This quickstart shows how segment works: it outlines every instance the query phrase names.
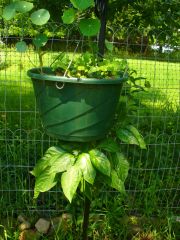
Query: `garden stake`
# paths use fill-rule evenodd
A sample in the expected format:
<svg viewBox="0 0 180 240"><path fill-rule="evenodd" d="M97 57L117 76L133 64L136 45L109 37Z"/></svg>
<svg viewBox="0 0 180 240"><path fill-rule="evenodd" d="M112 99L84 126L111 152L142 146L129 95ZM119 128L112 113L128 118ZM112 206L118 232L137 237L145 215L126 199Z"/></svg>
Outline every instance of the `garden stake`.
<svg viewBox="0 0 180 240"><path fill-rule="evenodd" d="M98 55L100 59L103 59L105 47L105 40L106 28L106 24L107 6L108 0L95 0L95 13L97 14L100 19L101 24L99 36L98 43ZM82 240L88 240L87 232L89 223L89 217L91 201L86 197L85 196L84 210L83 225L83 229Z"/></svg>
<svg viewBox="0 0 180 240"><path fill-rule="evenodd" d="M83 226L82 240L88 240L87 232L89 223L89 217L90 209L91 201L86 197L85 196L84 211Z"/></svg>

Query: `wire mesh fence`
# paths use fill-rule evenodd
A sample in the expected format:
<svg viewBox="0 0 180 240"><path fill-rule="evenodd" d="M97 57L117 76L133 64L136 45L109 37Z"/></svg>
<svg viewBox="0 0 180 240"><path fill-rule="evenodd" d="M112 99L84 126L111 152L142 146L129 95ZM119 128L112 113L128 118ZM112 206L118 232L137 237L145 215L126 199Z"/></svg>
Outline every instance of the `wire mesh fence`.
<svg viewBox="0 0 180 240"><path fill-rule="evenodd" d="M130 170L126 185L127 192L126 201L127 210L139 213L147 213L154 214L161 210L169 211L177 215L179 211L180 182L179 178L180 168L180 113L179 103L180 99L179 62L179 51L165 47L163 51L154 50L153 46L149 46L146 39L143 34L139 36L138 40L133 38L135 31L128 31L120 42L116 38L120 30L113 32L111 40L114 44L116 57L128 60L129 66L137 72L137 77L141 76L146 80L139 80L139 85L145 88L141 91L133 93L133 97L129 99L126 98L126 85L124 88L124 95L120 98L127 110L129 119L140 131L145 138L147 145L147 150L141 150L137 147L125 144L121 144L121 148L125 151L130 163ZM54 144L58 144L58 140L51 138L44 133L36 104L31 81L26 74L27 70L38 64L38 56L31 45L32 39L25 39L29 44L29 49L27 53L17 53L14 46L17 41L17 37L12 37L7 35L1 36L0 65L0 184L0 213L29 211L58 212L64 211L65 202L59 186L47 193L42 194L37 203L33 203L33 188L34 180L30 173L37 160L40 158L48 147ZM57 51L73 52L79 41L80 43L80 53L86 43L82 40L73 39L67 34L65 39L57 38L53 38L49 40L44 57L44 65L49 66L53 62L57 55ZM102 190L102 196L107 194L111 196L117 195L116 191ZM150 86L144 86L145 82Z"/></svg>

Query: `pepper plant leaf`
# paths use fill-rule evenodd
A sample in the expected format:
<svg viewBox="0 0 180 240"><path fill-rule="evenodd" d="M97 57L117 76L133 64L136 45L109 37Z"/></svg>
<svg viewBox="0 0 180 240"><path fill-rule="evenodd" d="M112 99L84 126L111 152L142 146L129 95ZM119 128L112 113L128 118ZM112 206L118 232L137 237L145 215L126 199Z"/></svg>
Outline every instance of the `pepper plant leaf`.
<svg viewBox="0 0 180 240"><path fill-rule="evenodd" d="M47 23L50 17L49 11L45 9L40 9L32 13L30 17L33 24L38 25L43 25Z"/></svg>
<svg viewBox="0 0 180 240"><path fill-rule="evenodd" d="M63 191L65 195L69 201L70 202L71 202L76 192L78 186L82 178L82 174L81 171L76 164L74 166L70 167L67 171L62 174L61 179L61 184Z"/></svg>
<svg viewBox="0 0 180 240"><path fill-rule="evenodd" d="M13 19L16 14L16 10L14 6L14 4L10 4L8 5L3 9L3 13L2 16L5 20L9 20Z"/></svg>
<svg viewBox="0 0 180 240"><path fill-rule="evenodd" d="M89 7L94 6L94 1L92 0L70 0L74 7L80 10L84 10L88 8Z"/></svg>
<svg viewBox="0 0 180 240"><path fill-rule="evenodd" d="M60 160L58 159L62 157L61 156L65 153L64 149L61 148L56 146L53 146L51 147L46 151L44 155L38 162L34 168L31 172L31 174L35 176L36 177L37 177L48 167L49 167L53 166L54 162Z"/></svg>
<svg viewBox="0 0 180 240"><path fill-rule="evenodd" d="M49 190L54 187L57 183L57 181L55 179L56 174L51 172L50 169L47 169L43 172L36 178L34 192L34 198L36 199L39 195L40 192L45 192Z"/></svg>
<svg viewBox="0 0 180 240"><path fill-rule="evenodd" d="M139 132L134 126L130 125L126 126L126 128L127 129L135 136L138 141L139 145L141 149L146 149L146 144L142 136Z"/></svg>
<svg viewBox="0 0 180 240"><path fill-rule="evenodd" d="M119 177L116 171L114 170L112 170L111 173L111 182L110 186L115 189L119 191L119 192L123 192L124 194L125 190L124 183Z"/></svg>
<svg viewBox="0 0 180 240"><path fill-rule="evenodd" d="M81 21L80 19L79 26L81 32L84 36L88 36L88 37L97 35L100 29L100 21L97 19L82 19Z"/></svg>
<svg viewBox="0 0 180 240"><path fill-rule="evenodd" d="M84 180L93 185L96 175L96 171L93 166L91 162L90 155L86 153L83 153L78 156L77 163L76 163L79 167L81 169Z"/></svg>
<svg viewBox="0 0 180 240"><path fill-rule="evenodd" d="M130 144L134 144L140 146L141 149L146 149L146 145L143 138L135 127L131 125L127 125L125 128L121 128L117 130L117 135L120 140L126 143Z"/></svg>
<svg viewBox="0 0 180 240"><path fill-rule="evenodd" d="M121 152L117 152L114 157L115 161L115 169L118 175L118 176L121 180L123 182L125 181L128 175L129 167L129 163L125 157Z"/></svg>
<svg viewBox="0 0 180 240"><path fill-rule="evenodd" d="M94 167L100 172L105 175L110 176L111 170L111 166L109 161L105 154L96 149L93 149L89 151L91 161Z"/></svg>
<svg viewBox="0 0 180 240"><path fill-rule="evenodd" d="M57 157L55 161L53 163L50 169L53 172L58 173L66 171L70 167L75 163L75 158L72 154L68 153L63 153L61 156Z"/></svg>
<svg viewBox="0 0 180 240"><path fill-rule="evenodd" d="M76 12L72 7L71 9L65 10L62 17L63 23L68 24L70 24L74 22L76 14Z"/></svg>
<svg viewBox="0 0 180 240"><path fill-rule="evenodd" d="M34 45L38 48L45 46L46 42L47 44L48 39L46 35L44 34L38 34L38 36L37 34L33 40Z"/></svg>
<svg viewBox="0 0 180 240"><path fill-rule="evenodd" d="M18 1L14 3L15 10L21 13L25 13L30 11L34 7L33 3L32 3L25 1Z"/></svg>
<svg viewBox="0 0 180 240"><path fill-rule="evenodd" d="M27 51L28 47L26 43L27 42L21 41L19 42L17 42L15 46L15 47L17 51L18 52L23 53Z"/></svg>

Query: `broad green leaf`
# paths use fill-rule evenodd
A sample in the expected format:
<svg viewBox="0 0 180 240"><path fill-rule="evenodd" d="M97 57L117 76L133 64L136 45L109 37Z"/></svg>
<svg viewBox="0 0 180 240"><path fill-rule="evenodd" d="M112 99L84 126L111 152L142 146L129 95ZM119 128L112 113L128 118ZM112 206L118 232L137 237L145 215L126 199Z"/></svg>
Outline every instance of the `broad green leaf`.
<svg viewBox="0 0 180 240"><path fill-rule="evenodd" d="M93 36L97 35L100 29L100 21L97 19L82 19L81 21L80 19L79 26L80 30L83 35L86 36Z"/></svg>
<svg viewBox="0 0 180 240"><path fill-rule="evenodd" d="M126 126L126 130L127 128L134 136L134 138L135 136L138 142L138 146L139 145L141 149L146 149L146 145L144 140L140 133L139 132L134 126L131 125L127 125L129 126Z"/></svg>
<svg viewBox="0 0 180 240"><path fill-rule="evenodd" d="M83 154L80 154L77 160L77 164L82 171L83 176L84 180L93 185L96 175L96 171L93 166L90 159L90 155L86 153L81 153Z"/></svg>
<svg viewBox="0 0 180 240"><path fill-rule="evenodd" d="M82 174L80 169L75 165L74 165L65 172L62 174L61 179L61 183L63 191L65 195L69 201L70 202L71 202L73 197L76 192L78 186L82 178Z"/></svg>
<svg viewBox="0 0 180 240"><path fill-rule="evenodd" d="M131 144L140 145L136 135L126 126L125 128L121 128L117 130L117 137L122 141L126 143Z"/></svg>
<svg viewBox="0 0 180 240"><path fill-rule="evenodd" d="M95 168L100 172L105 175L110 176L111 168L110 163L108 159L104 154L105 153L103 153L96 149L92 149L94 150L89 151L91 161Z"/></svg>
<svg viewBox="0 0 180 240"><path fill-rule="evenodd" d="M45 152L44 156L40 159L31 173L33 175L36 177L38 177L46 168L51 166L53 165L56 160L57 162L57 158L60 158L65 152L64 150L59 147L53 147L55 146L51 147Z"/></svg>
<svg viewBox="0 0 180 240"><path fill-rule="evenodd" d="M33 5L34 4L26 1L18 1L14 3L15 10L21 13L25 13L30 11L31 9L32 11Z"/></svg>
<svg viewBox="0 0 180 240"><path fill-rule="evenodd" d="M74 22L76 14L75 10L72 8L71 9L65 10L62 17L63 23L68 24L70 24Z"/></svg>
<svg viewBox="0 0 180 240"><path fill-rule="evenodd" d="M34 192L34 198L36 199L38 196L40 192L45 192L49 190L55 186L57 182L56 183L55 176L56 174L51 172L51 171L48 170L50 169L46 169L43 173L36 178Z"/></svg>
<svg viewBox="0 0 180 240"><path fill-rule="evenodd" d="M68 153L64 153L59 157L57 157L55 161L53 163L50 169L50 171L57 173L63 172L67 170L68 170L68 168L72 166L75 162L75 158L72 154Z"/></svg>
<svg viewBox="0 0 180 240"><path fill-rule="evenodd" d="M105 40L105 45L108 50L112 52L113 50L113 43L112 43L107 40Z"/></svg>
<svg viewBox="0 0 180 240"><path fill-rule="evenodd" d="M33 24L38 25L43 25L47 23L50 17L49 11L48 11L45 9L42 9L38 10L32 13L30 17Z"/></svg>
<svg viewBox="0 0 180 240"><path fill-rule="evenodd" d="M16 43L15 47L16 47L17 52L23 53L27 51L28 47L26 43L27 42L21 41L17 43Z"/></svg>
<svg viewBox="0 0 180 240"><path fill-rule="evenodd" d="M119 151L119 145L111 138L110 138L103 140L98 146L98 148L100 148L106 151L114 153L118 151Z"/></svg>
<svg viewBox="0 0 180 240"><path fill-rule="evenodd" d="M115 156L116 160L116 164L115 169L118 175L118 176L121 180L123 182L125 181L128 175L129 167L129 163L123 154L119 152L117 152Z"/></svg>
<svg viewBox="0 0 180 240"><path fill-rule="evenodd" d="M88 8L89 7L94 6L94 1L92 0L70 0L74 7L80 10L84 10Z"/></svg>
<svg viewBox="0 0 180 240"><path fill-rule="evenodd" d="M35 37L33 40L33 44L38 48L45 46L46 42L47 44L48 39L46 35L44 34L39 34L36 36Z"/></svg>
<svg viewBox="0 0 180 240"><path fill-rule="evenodd" d="M15 4L11 4L7 6L3 9L3 15L2 16L5 20L9 20L13 19L16 13L16 11L14 5Z"/></svg>
<svg viewBox="0 0 180 240"><path fill-rule="evenodd" d="M125 192L124 182L119 178L117 172L114 170L112 170L111 175L111 187L119 191L120 192Z"/></svg>

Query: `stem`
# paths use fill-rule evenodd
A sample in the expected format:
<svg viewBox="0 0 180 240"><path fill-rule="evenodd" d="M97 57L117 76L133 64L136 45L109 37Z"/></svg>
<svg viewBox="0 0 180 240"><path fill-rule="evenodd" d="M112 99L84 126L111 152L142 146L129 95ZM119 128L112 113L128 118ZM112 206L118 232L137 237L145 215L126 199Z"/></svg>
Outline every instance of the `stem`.
<svg viewBox="0 0 180 240"><path fill-rule="evenodd" d="M90 208L91 202L86 196L85 198L84 211L83 226L82 240L88 240L87 232L89 223L89 218Z"/></svg>

